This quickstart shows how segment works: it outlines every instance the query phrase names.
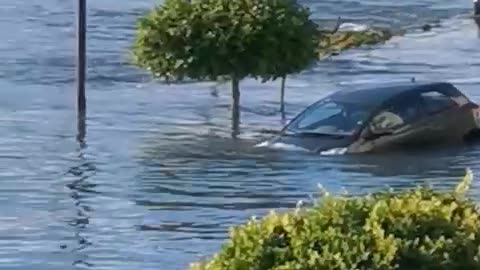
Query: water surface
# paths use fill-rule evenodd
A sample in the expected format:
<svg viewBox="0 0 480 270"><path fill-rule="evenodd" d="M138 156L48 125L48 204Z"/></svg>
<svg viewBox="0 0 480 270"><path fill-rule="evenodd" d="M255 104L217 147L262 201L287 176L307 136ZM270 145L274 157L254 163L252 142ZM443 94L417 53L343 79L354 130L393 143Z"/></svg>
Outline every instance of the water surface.
<svg viewBox="0 0 480 270"><path fill-rule="evenodd" d="M389 186L403 188L431 182L440 188L452 188L468 166L480 174L479 146L469 146L410 153L358 156L321 156L302 152L256 148L260 129L277 129L282 126L278 102L279 82L264 84L251 80L242 81L242 140L229 140L229 86L221 86L218 98L210 94L213 84L204 83L169 86L150 80L148 75L129 65L128 50L133 38L135 20L156 2L151 0L126 1L98 0L89 2L88 81L88 122L86 144L82 148L75 140L77 131L74 101L74 1L46 0L3 0L0 4L0 28L2 35L0 46L0 173L0 267L6 269L186 269L189 263L215 252L224 240L229 226L244 222L249 215L293 207L298 200L316 196L318 183L335 192L345 187L352 192L366 192ZM304 107L325 93L355 85L393 81L426 80L446 80L454 83L476 101L480 101L480 54L477 28L469 18L471 1L303 1L314 10L315 18L325 21L328 28L338 14L352 22L408 29L408 33L372 50L356 49L322 63L311 69L287 80L287 115L290 119ZM425 22L439 22L441 26L428 33L415 30ZM477 196L479 189L474 183L473 196Z"/></svg>

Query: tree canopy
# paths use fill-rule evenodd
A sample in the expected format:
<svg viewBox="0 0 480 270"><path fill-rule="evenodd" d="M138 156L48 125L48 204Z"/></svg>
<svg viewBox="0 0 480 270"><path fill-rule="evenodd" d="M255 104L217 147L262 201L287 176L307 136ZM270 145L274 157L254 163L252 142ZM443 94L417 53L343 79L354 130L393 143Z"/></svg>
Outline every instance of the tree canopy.
<svg viewBox="0 0 480 270"><path fill-rule="evenodd" d="M188 78L195 80L215 80L221 77L233 78L233 76L240 79L249 76L266 80L275 79L289 73L299 72L317 61L317 49L319 42L318 27L309 17L310 11L293 0L194 0L190 1L176 0L166 0L164 4L158 6L151 12L139 20L137 37L133 50L135 63L151 72L154 76L170 80L182 80Z"/></svg>

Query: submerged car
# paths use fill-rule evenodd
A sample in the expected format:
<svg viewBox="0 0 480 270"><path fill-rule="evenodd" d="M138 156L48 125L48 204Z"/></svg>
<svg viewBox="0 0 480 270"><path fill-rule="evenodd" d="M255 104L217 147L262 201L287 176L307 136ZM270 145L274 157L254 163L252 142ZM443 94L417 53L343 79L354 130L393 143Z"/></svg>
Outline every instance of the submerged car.
<svg viewBox="0 0 480 270"><path fill-rule="evenodd" d="M322 152L337 149L342 149L348 153L375 152L401 148L463 142L480 134L480 114L479 105L473 102L451 83L442 82L426 83L399 84L370 88L342 90L329 95L312 104L290 121L278 135L266 144L271 145L277 143L292 145L316 152Z"/></svg>

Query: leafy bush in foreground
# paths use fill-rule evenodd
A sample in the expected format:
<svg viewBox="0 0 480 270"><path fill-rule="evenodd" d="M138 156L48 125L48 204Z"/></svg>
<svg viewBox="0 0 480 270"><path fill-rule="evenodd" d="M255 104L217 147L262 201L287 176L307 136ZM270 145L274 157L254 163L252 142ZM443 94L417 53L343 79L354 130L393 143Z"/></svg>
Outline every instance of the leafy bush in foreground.
<svg viewBox="0 0 480 270"><path fill-rule="evenodd" d="M453 192L437 192L429 188L420 188L398 193L386 192L355 198L326 196L312 208L283 214L272 213L259 222L252 219L245 225L232 229L230 238L221 251L208 261L192 265L193 270L287 270L340 269L344 270L361 269L377 270L399 269L403 270L422 269L427 270L436 269L480 269L480 227L479 210L474 202L464 198L472 179L472 175L470 171Z"/></svg>

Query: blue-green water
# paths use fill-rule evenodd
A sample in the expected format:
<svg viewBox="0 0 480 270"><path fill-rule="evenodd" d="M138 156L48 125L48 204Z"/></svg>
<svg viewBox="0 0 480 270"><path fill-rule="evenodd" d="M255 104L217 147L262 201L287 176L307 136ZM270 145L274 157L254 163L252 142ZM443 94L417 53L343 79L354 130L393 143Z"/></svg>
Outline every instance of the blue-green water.
<svg viewBox="0 0 480 270"><path fill-rule="evenodd" d="M88 81L88 114L86 147L81 149L75 139L77 133L74 88L74 1L46 0L2 0L0 4L0 90L0 269L186 269L189 263L215 252L224 240L229 226L243 222L250 215L293 206L297 201L316 194L318 183L334 191L344 187L353 192L364 192L388 186L404 187L429 182L443 188L451 188L467 167L480 174L480 146L474 146L390 155L344 156L321 156L293 151L255 148L260 129L279 129L282 123L278 110L279 82L264 84L250 80L242 81L242 141L229 140L228 86L221 87L218 97L211 96L211 83L168 86L150 80L148 75L128 65L128 48L132 42L135 20L156 2L149 0L125 1L103 0L89 1ZM316 19L332 20L339 15L351 22L376 24L409 29L409 35L395 38L373 50L354 50L325 62L287 81L287 109L289 119L311 102L327 92L357 84L393 81L408 81L414 76L419 80L445 80L453 82L475 100L480 100L480 41L475 24L468 18L472 1L457 0L359 1L303 1L314 10ZM440 21L441 26L428 33L416 32L417 25ZM475 183L472 195L477 196L479 190Z"/></svg>

